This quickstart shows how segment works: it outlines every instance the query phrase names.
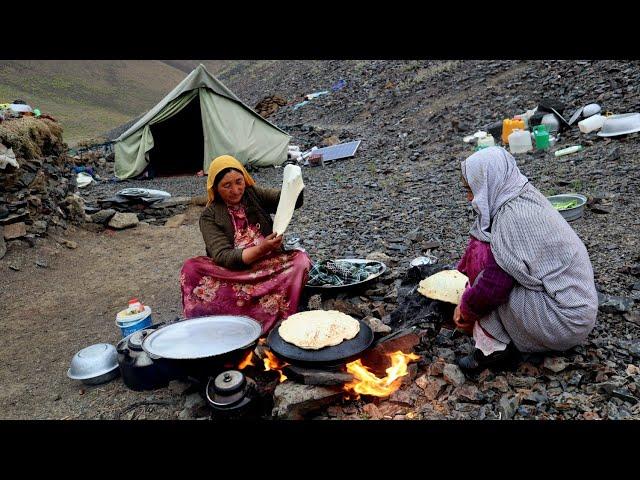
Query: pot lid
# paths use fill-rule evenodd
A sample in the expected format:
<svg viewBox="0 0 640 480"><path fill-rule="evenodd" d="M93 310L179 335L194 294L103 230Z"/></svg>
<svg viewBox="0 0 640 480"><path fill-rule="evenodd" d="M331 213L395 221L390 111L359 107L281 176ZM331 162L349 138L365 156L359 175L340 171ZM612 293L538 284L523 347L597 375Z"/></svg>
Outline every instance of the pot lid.
<svg viewBox="0 0 640 480"><path fill-rule="evenodd" d="M142 345L143 350L150 354L163 358L181 360L196 359L225 354L245 347L257 340L262 332L261 325L255 320L249 317L241 316L220 315L220 316L197 317L174 323L156 330L144 339Z"/></svg>
<svg viewBox="0 0 640 480"><path fill-rule="evenodd" d="M143 329L144 330L139 330L129 335L128 343L127 341L128 346L131 350L142 351L142 345L144 340L149 334L153 330Z"/></svg>
<svg viewBox="0 0 640 480"><path fill-rule="evenodd" d="M224 372L223 372L216 377L214 381L214 387L217 392L223 394L229 394L234 392L243 388L246 383L245 375L237 370L229 370Z"/></svg>
<svg viewBox="0 0 640 480"><path fill-rule="evenodd" d="M574 113L570 119L568 123L570 124L568 125L573 125L576 121L581 115L583 111L584 107L579 107Z"/></svg>

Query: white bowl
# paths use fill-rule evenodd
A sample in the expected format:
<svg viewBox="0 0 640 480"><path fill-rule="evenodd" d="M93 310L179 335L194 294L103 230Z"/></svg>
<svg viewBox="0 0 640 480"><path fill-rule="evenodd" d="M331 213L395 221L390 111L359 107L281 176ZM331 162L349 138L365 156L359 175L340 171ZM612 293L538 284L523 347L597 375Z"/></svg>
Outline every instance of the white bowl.
<svg viewBox="0 0 640 480"><path fill-rule="evenodd" d="M632 133L640 131L640 113L630 113L626 114L614 115L605 118L604 123L601 129L596 135L603 137L608 137Z"/></svg>
<svg viewBox="0 0 640 480"><path fill-rule="evenodd" d="M99 343L85 348L76 353L72 359L70 368L68 369L67 376L72 379L80 380L88 384L92 384L103 383L118 375L118 366L117 353L116 349L113 345L105 343Z"/></svg>

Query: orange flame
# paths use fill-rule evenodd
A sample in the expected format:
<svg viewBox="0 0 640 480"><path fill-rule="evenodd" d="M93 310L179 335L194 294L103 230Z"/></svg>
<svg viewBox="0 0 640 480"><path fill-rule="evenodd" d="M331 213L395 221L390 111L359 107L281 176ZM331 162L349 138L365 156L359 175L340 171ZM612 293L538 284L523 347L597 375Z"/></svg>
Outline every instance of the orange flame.
<svg viewBox="0 0 640 480"><path fill-rule="evenodd" d="M379 378L369 371L369 368L363 365L360 359L347 364L347 372L351 374L355 377L353 381L344 385L344 390L349 391L353 390L356 393L381 397L385 397L390 395L400 387L401 382L400 378L408 374L407 364L413 360L417 360L421 357L412 353L405 354L399 350L390 355L392 366L386 369L387 374L384 378Z"/></svg>
<svg viewBox="0 0 640 480"><path fill-rule="evenodd" d="M238 366L238 369L241 370L245 368L250 365L255 366L256 365L252 362L253 358L253 351L250 351L247 355L240 363Z"/></svg>
<svg viewBox="0 0 640 480"><path fill-rule="evenodd" d="M278 371L280 377L279 381L280 383L284 382L287 378L282 372L282 368L289 364L280 361L273 353L268 350L264 350L265 355L264 362L265 371L273 370Z"/></svg>

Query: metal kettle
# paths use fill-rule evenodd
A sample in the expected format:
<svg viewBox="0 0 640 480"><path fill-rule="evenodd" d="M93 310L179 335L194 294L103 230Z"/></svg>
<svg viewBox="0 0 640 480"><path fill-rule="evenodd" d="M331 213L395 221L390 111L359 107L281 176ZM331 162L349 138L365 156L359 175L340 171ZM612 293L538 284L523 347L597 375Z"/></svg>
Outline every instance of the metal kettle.
<svg viewBox="0 0 640 480"><path fill-rule="evenodd" d="M171 379L167 367L161 363L154 361L158 359L143 350L142 345L146 337L155 330L152 329L143 329L135 332L126 337L119 342L116 348L118 355L118 362L123 380L126 386L131 389L136 391L147 390L153 390L159 388L166 387Z"/></svg>
<svg viewBox="0 0 640 480"><path fill-rule="evenodd" d="M225 417L234 416L243 416L257 407L257 401L258 397L255 381L247 377L241 372L237 370L226 370L215 377L210 377L205 390L207 402L213 409L216 415Z"/></svg>

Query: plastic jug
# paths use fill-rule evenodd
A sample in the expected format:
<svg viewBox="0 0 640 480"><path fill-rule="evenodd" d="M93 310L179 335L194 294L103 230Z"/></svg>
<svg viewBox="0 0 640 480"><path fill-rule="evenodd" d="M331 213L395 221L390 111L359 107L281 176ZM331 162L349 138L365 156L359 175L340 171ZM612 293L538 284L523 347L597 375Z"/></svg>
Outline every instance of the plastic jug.
<svg viewBox="0 0 640 480"><path fill-rule="evenodd" d="M530 133L527 131L519 129L515 129L508 137L509 146L511 153L523 153L532 150L533 147Z"/></svg>
<svg viewBox="0 0 640 480"><path fill-rule="evenodd" d="M525 128L524 120L520 119L504 119L503 122L502 135L501 137L503 144L507 144L509 136L513 130L518 129L524 130Z"/></svg>
<svg viewBox="0 0 640 480"><path fill-rule="evenodd" d="M549 133L547 129L546 125L539 125L535 127L534 126L533 130L536 148L539 150L544 150L549 148L550 144Z"/></svg>
<svg viewBox="0 0 640 480"><path fill-rule="evenodd" d="M593 131L598 130L604 125L605 117L599 114L595 114L579 122L578 123L579 128L582 133L589 133Z"/></svg>
<svg viewBox="0 0 640 480"><path fill-rule="evenodd" d="M477 144L477 148L478 150L492 146L496 146L495 145L494 137L490 134L487 134L487 135L478 139Z"/></svg>

